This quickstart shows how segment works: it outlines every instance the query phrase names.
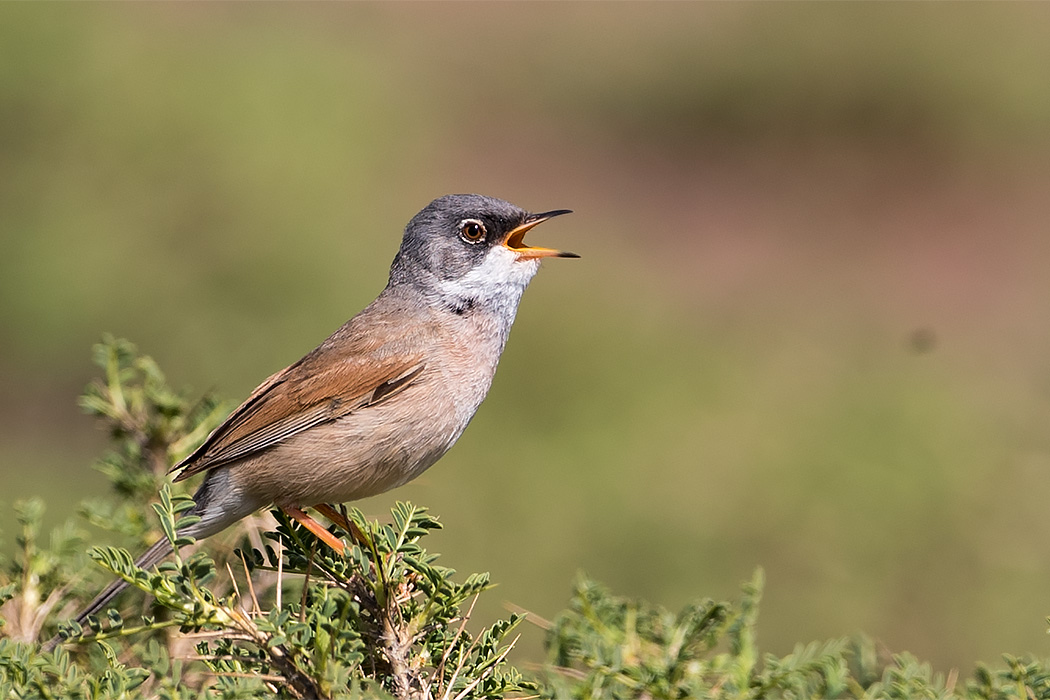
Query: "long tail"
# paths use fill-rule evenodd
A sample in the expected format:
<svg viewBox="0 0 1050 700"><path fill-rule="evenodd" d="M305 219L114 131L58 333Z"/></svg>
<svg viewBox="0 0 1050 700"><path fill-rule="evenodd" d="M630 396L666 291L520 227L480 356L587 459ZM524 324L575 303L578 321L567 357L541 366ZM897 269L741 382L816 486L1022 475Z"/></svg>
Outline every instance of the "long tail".
<svg viewBox="0 0 1050 700"><path fill-rule="evenodd" d="M113 581L90 602L74 619L83 626L88 616L96 615L108 607L115 598L130 585L127 581L119 578ZM161 538L134 561L136 566L145 569L149 569L153 567L173 552L172 544L165 538ZM57 635L43 645L43 651L51 651L63 640Z"/></svg>

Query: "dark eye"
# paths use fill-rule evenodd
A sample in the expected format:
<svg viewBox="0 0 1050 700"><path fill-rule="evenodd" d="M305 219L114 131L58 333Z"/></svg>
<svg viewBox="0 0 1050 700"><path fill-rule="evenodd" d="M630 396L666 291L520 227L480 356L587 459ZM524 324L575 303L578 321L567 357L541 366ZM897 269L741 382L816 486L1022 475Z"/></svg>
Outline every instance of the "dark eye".
<svg viewBox="0 0 1050 700"><path fill-rule="evenodd" d="M484 241L487 231L485 226L481 221L474 219L465 219L459 223L459 233L461 238L468 243L474 244Z"/></svg>

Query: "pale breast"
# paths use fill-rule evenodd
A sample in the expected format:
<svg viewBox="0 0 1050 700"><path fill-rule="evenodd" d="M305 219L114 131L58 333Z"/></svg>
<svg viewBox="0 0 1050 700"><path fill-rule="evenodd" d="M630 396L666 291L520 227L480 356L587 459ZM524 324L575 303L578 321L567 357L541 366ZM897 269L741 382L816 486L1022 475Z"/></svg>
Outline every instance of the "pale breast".
<svg viewBox="0 0 1050 700"><path fill-rule="evenodd" d="M239 487L259 500L298 507L330 502L345 502L378 494L408 482L433 464L457 441L489 390L511 319L481 313L458 316L451 314L419 320L426 330L403 338L402 353L423 358L424 368L407 388L378 403L302 431L265 450L226 467Z"/></svg>
<svg viewBox="0 0 1050 700"><path fill-rule="evenodd" d="M364 408L337 420L310 428L263 452L230 467L232 477L258 498L281 505L306 506L328 502L346 502L382 493L410 481L436 462L460 436L491 383L491 373L448 368L446 362L434 358L410 387L385 402Z"/></svg>

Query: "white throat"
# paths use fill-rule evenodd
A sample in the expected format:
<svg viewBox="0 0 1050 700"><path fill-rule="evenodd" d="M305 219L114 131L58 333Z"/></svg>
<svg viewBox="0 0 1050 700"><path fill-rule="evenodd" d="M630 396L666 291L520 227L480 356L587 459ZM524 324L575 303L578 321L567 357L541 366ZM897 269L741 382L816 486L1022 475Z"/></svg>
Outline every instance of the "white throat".
<svg viewBox="0 0 1050 700"><path fill-rule="evenodd" d="M459 279L441 281L438 286L442 296L452 299L469 298L476 300L488 308L490 304L500 307L516 308L525 289L538 270L540 263L539 259L519 260L517 254L502 245L496 245L491 248L481 263Z"/></svg>
<svg viewBox="0 0 1050 700"><path fill-rule="evenodd" d="M489 317L488 322L493 323L500 338L500 347L505 342L516 313L521 297L529 283L539 269L540 263L538 259L520 260L516 253L501 245L494 245L480 264L458 279L441 281L438 285L438 290L444 304L460 313L466 310L475 311Z"/></svg>

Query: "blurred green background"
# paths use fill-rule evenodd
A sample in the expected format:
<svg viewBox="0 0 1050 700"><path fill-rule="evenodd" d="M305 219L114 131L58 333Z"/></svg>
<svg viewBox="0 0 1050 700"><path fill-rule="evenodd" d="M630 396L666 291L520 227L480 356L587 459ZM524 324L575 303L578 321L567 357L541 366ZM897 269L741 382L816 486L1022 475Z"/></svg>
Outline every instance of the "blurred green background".
<svg viewBox="0 0 1050 700"><path fill-rule="evenodd" d="M310 349L381 290L404 223L434 196L479 191L537 210L569 207L577 213L535 231L533 242L578 251L583 260L549 262L529 290L489 399L455 450L414 484L363 504L375 516L397 498L429 505L448 526L431 545L462 571L487 570L501 584L484 616L498 615L500 599L550 617L565 603L572 579L581 568L620 592L675 606L699 595L730 597L759 564L769 579L760 625L765 647L783 653L797 642L866 631L887 645L964 671L1005 651L1050 655L1045 619L1050 606L1050 4L45 4L0 4L0 459L2 522L10 538L10 502L36 493L46 496L55 523L83 497L104 492L104 478L89 468L106 439L74 403L91 376L90 347L106 330L129 338L158 360L176 386L240 400L262 379ZM538 659L539 632L529 631L524 654Z"/></svg>

